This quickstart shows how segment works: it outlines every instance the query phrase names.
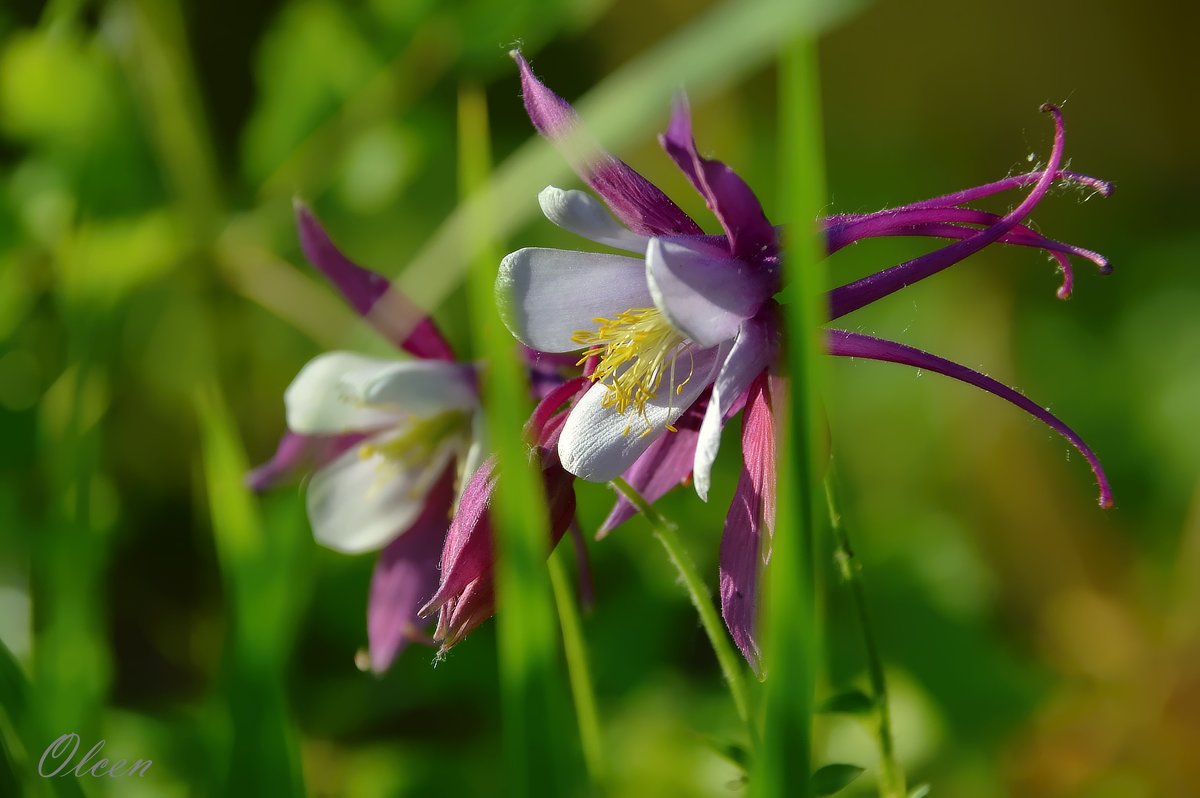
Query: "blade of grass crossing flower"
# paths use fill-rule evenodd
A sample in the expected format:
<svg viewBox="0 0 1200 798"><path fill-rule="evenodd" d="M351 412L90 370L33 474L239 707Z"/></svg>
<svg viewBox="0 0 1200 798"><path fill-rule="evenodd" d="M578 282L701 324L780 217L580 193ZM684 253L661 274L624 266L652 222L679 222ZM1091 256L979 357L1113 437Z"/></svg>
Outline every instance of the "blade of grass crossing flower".
<svg viewBox="0 0 1200 798"><path fill-rule="evenodd" d="M699 617L700 622L708 637L731 694L739 717L745 725L752 751L756 743L757 735L751 714L749 695L744 677L743 660L735 650L713 602L712 596L686 548L678 536L676 527L644 499L638 491L621 478L610 481L610 485L623 496L645 517L679 574Z"/></svg>
<svg viewBox="0 0 1200 798"><path fill-rule="evenodd" d="M497 455L501 477L492 508L496 550L497 625L507 787L510 795L558 797L569 792L564 787L567 762L562 695L552 593L546 565L549 535L545 493L538 474L529 461L528 447L523 438L523 409L529 405L529 390L511 339L500 322L494 294L495 272L501 257L491 236L492 219L478 211L468 226L470 252L477 253L470 266L467 289L475 351L488 364L483 375L483 395L489 442ZM490 172L490 150L486 103L480 87L464 85L459 93L459 184L465 202L486 183Z"/></svg>
<svg viewBox="0 0 1200 798"><path fill-rule="evenodd" d="M300 537L265 534L254 500L242 479L249 466L220 392L210 384L197 392L196 409L201 428L203 470L215 543L228 601L230 617L224 691L233 731L226 794L301 796L305 793L295 732L288 715L283 687L284 673L295 616L290 564Z"/></svg>
<svg viewBox="0 0 1200 798"><path fill-rule="evenodd" d="M561 628L564 650L585 763L594 791L602 791L605 779L603 740L593 685L591 680L588 654L575 594L568 576L568 569L563 560L570 557L569 552L561 548L548 559L548 568Z"/></svg>
<svg viewBox="0 0 1200 798"><path fill-rule="evenodd" d="M763 613L766 686L763 738L751 778L752 796L811 796L813 693L820 647L815 607L813 536L817 520L819 421L817 394L821 381L819 327L822 321L821 288L818 270L822 252L815 222L825 201L816 39L802 37L785 46L780 59L780 127L783 218L794 220L786 245L786 327L785 364L789 387L782 408L777 525L767 577Z"/></svg>
<svg viewBox="0 0 1200 798"><path fill-rule="evenodd" d="M895 754L891 725L890 708L883 665L870 620L863 581L861 563L856 559L838 507L836 492L836 476L832 464L824 481L829 520L836 546L835 553L843 580L850 586L854 606L863 635L867 659L868 672L873 695L872 708L877 720L876 733L880 751L880 773L878 783L880 798L905 798L906 792L904 775Z"/></svg>

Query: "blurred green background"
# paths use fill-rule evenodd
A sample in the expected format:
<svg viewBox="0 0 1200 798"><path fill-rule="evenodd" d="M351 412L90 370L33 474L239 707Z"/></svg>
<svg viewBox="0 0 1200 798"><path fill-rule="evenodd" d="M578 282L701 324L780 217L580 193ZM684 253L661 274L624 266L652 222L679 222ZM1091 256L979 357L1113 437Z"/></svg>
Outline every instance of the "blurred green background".
<svg viewBox="0 0 1200 798"><path fill-rule="evenodd" d="M0 637L21 667L2 667L4 795L72 793L75 779L39 780L32 772L42 749L64 731L107 742L106 753L155 761L145 779L82 780L85 795L492 795L501 763L494 631L489 623L434 668L430 650L411 648L382 680L357 670L372 557L342 557L313 545L296 487L253 501L238 489L245 462L266 460L283 428L282 392L303 362L330 347L386 352L301 259L290 223L290 196L306 196L353 258L398 276L455 207L455 102L460 81L485 86L498 164L531 138L507 49L519 40L548 84L572 100L664 42L702 29L719 5L662 0L459 2L359 0L8 2L0 13ZM1061 440L1005 403L942 378L869 362L836 362L825 398L847 525L856 542L891 679L898 746L912 783L931 782L936 796L1192 796L1200 792L1200 432L1200 215L1192 3L1006 3L1001 7L894 0L855 11L821 39L830 212L871 211L1002 177L1048 151L1049 125L1036 110L1043 101L1064 102L1071 167L1117 183L1107 201L1057 190L1033 216L1041 232L1106 253L1117 269L1107 278L1078 263L1075 298L1056 301L1054 266L1027 250L995 248L846 320L851 328L898 339L982 369L1049 405L1094 446L1111 474L1118 507L1101 512L1087 466ZM738 770L715 749L738 734L736 718L695 615L642 520L593 545L597 605L585 620L614 796L737 795ZM741 170L772 211L778 192L774 73L768 56L720 65L693 97L700 146ZM662 503L714 584L721 522L736 479L736 446L725 447L708 507L682 489ZM864 655L847 596L824 563L829 690L864 683ZM628 121L619 153L709 226L703 206L653 141L668 108ZM829 283L841 283L927 249L912 240L863 242L827 262ZM818 760L875 765L869 734L852 718L821 718ZM532 191L508 199L521 219L506 245L577 245L537 216ZM469 340L460 287L434 310L461 352ZM602 485L579 489L583 529L595 529L612 498ZM653 79L693 87L695 63L663 58ZM444 264L405 277L416 292ZM871 771L846 794L872 795Z"/></svg>

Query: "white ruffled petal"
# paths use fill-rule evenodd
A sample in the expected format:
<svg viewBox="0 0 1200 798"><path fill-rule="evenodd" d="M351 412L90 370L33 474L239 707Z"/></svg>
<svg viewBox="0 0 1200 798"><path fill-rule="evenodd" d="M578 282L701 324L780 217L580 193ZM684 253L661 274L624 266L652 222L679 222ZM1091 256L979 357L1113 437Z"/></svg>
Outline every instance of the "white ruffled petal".
<svg viewBox="0 0 1200 798"><path fill-rule="evenodd" d="M445 444L431 457L412 463L396 463L379 454L363 457L361 446L352 449L314 474L308 485L306 498L309 518L315 539L322 545L341 552L353 554L379 549L404 532L414 523L422 511L428 492L449 461L453 447Z"/></svg>
<svg viewBox="0 0 1200 798"><path fill-rule="evenodd" d="M678 395L665 385L657 397L645 403L645 419L631 410L621 414L611 407L603 407L603 400L608 389L602 382L593 385L570 412L561 432L558 449L561 462L566 470L585 480L601 482L610 480L624 473L633 463L665 430L667 425L673 424L713 380L716 370L729 350L729 344L694 352L694 361L689 361L686 353L679 358L683 362L695 362L692 376Z"/></svg>
<svg viewBox="0 0 1200 798"><path fill-rule="evenodd" d="M644 260L617 255L538 248L526 248L506 256L501 263L496 283L496 294L504 323L516 338L530 347L545 352L567 352L583 348L572 337L577 331L595 329L597 317L610 318L629 309L653 306L645 276Z"/></svg>
<svg viewBox="0 0 1200 798"><path fill-rule="evenodd" d="M388 361L385 365L355 370L346 373L340 383L345 393L357 402L375 407L381 407L416 416L428 416L452 410L470 410L478 406L478 396L471 366L439 360L413 360L409 361Z"/></svg>
<svg viewBox="0 0 1200 798"><path fill-rule="evenodd" d="M395 362L348 352L330 352L318 356L304 366L285 392L284 397L288 427L291 431L301 434L336 434L377 429L395 424L396 414L366 407L347 391L343 383L344 376L351 373L380 372Z"/></svg>

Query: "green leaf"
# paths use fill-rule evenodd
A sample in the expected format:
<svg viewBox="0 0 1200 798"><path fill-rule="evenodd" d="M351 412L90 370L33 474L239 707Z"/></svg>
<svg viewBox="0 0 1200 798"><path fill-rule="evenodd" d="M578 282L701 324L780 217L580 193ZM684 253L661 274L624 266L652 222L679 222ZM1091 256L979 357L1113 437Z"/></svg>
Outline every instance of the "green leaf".
<svg viewBox="0 0 1200 798"><path fill-rule="evenodd" d="M860 776L864 772L864 768L848 764L835 763L824 766L815 771L811 778L812 792L818 796L828 796L839 792Z"/></svg>
<svg viewBox="0 0 1200 798"><path fill-rule="evenodd" d="M908 794L908 798L926 798L930 793L932 788L930 784L926 783L917 786Z"/></svg>
<svg viewBox="0 0 1200 798"><path fill-rule="evenodd" d="M751 760L751 753L747 746L740 743L723 741L709 738L707 741L714 751L738 767L743 773L748 772Z"/></svg>
<svg viewBox="0 0 1200 798"><path fill-rule="evenodd" d="M861 690L853 689L833 695L820 704L818 711L824 713L833 713L864 716L874 713L877 709L877 702Z"/></svg>

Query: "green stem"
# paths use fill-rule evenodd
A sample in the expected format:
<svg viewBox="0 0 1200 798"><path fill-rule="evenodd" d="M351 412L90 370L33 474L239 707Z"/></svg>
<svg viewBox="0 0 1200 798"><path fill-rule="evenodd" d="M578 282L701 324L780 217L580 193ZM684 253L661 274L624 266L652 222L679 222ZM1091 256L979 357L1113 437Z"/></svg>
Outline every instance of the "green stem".
<svg viewBox="0 0 1200 798"><path fill-rule="evenodd" d="M838 510L834 482L835 478L832 466L825 480L825 491L831 527L836 544L835 556L842 578L850 587L855 610L862 630L867 660L868 675L876 708L878 721L876 731L880 752L880 766L879 793L882 798L905 798L905 777L896 757L891 726L890 710L884 668L868 612L861 563L854 554L849 537Z"/></svg>
<svg viewBox="0 0 1200 798"><path fill-rule="evenodd" d="M595 792L602 791L605 775L602 736L586 647L580 616L566 568L561 561L567 552L561 547L548 558L549 575L559 618L569 679L578 723L582 749L591 784Z"/></svg>
<svg viewBox="0 0 1200 798"><path fill-rule="evenodd" d="M638 491L621 478L617 478L608 483L629 501L646 519L680 575L710 642L728 686L739 717L745 725L751 747L755 747L758 735L751 716L749 695L743 675L740 656L733 647L715 607L710 593L694 562L681 541L673 524L647 502Z"/></svg>

